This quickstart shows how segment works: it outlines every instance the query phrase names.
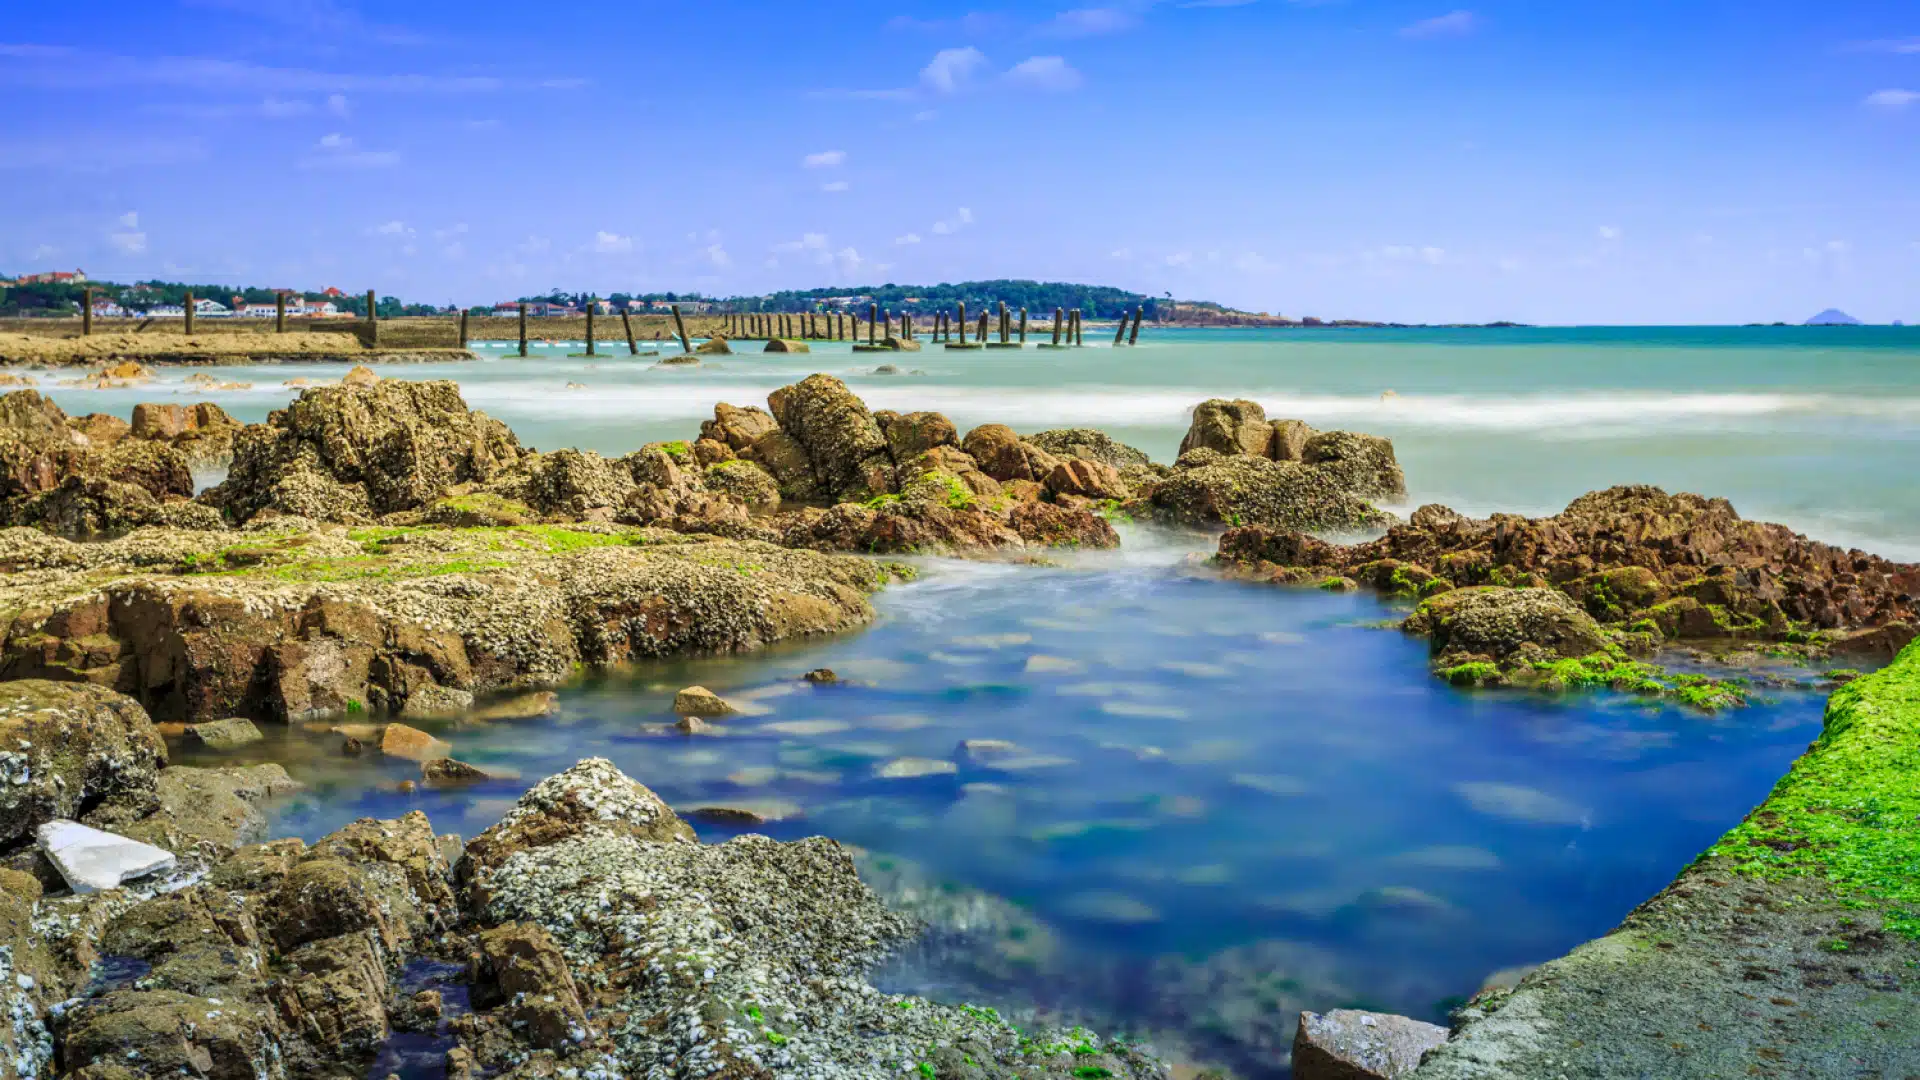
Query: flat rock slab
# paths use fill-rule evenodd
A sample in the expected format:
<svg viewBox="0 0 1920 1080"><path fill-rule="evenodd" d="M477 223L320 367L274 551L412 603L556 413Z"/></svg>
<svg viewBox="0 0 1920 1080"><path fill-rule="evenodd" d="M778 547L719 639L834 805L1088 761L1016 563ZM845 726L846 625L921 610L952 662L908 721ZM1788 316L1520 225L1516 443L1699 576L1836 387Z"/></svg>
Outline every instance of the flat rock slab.
<svg viewBox="0 0 1920 1080"><path fill-rule="evenodd" d="M188 739L213 749L231 749L263 740L265 736L253 722L245 718L236 717L203 723L186 725L184 732Z"/></svg>
<svg viewBox="0 0 1920 1080"><path fill-rule="evenodd" d="M175 855L160 848L62 818L40 825L36 831L38 846L75 893L88 893L113 889L125 882L170 869L176 864Z"/></svg>
<svg viewBox="0 0 1920 1080"><path fill-rule="evenodd" d="M1295 1080L1399 1080L1412 1074L1427 1051L1447 1041L1448 1029L1397 1015L1351 1010L1334 1010L1326 1014L1302 1012L1294 1043L1292 1066Z"/></svg>

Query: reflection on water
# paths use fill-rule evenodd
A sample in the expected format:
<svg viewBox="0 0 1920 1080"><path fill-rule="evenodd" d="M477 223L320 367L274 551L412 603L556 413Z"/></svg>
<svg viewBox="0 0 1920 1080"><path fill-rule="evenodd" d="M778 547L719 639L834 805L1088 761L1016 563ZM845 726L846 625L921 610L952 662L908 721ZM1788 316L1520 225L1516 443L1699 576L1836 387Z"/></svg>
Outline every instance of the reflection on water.
<svg viewBox="0 0 1920 1080"><path fill-rule="evenodd" d="M868 632L736 658L658 663L570 688L553 718L442 728L459 759L516 770L520 777L457 790L395 790L418 772L405 762L341 757L338 737L292 730L246 752L282 760L313 787L282 810L276 829L313 838L357 817L426 809L438 830L472 835L496 820L530 783L589 755L606 756L684 811L712 805L754 811L779 839L822 833L864 850L862 872L890 899L936 925L927 943L886 972L888 985L1134 1030L1258 1075L1281 1062L1294 1010L1360 1003L1434 1019L1494 970L1543 960L1608 929L1760 799L1817 729L1821 701L1797 690L1718 718L1607 696L1552 698L1454 691L1426 674L1424 644L1377 625L1394 613L1373 598L1228 584L1183 565L1181 549L1130 529L1121 553L1088 555L1056 568L931 561L922 580L881 594L879 624ZM755 706L696 737L670 731L673 691L696 682ZM848 682L811 686L797 676L824 665ZM709 841L732 830L700 825Z"/></svg>

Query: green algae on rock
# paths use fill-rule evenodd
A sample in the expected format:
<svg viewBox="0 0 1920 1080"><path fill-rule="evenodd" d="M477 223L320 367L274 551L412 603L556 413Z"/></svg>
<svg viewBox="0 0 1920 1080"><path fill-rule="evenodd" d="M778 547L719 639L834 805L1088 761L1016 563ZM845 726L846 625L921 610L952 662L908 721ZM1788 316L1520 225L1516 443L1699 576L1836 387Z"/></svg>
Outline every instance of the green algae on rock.
<svg viewBox="0 0 1920 1080"><path fill-rule="evenodd" d="M1846 685L1829 702L1825 731L1758 808L1613 932L1539 968L1509 990L1484 992L1455 1015L1455 1033L1412 1074L1419 1080L1464 1080L1563 1075L1599 1078L1704 1077L1854 1078L1862 1075L1905 1076L1920 1072L1920 999L1912 987L1920 960L1920 900L1913 872L1920 849L1920 800L1911 778L1920 771L1920 647L1909 646L1889 668Z"/></svg>

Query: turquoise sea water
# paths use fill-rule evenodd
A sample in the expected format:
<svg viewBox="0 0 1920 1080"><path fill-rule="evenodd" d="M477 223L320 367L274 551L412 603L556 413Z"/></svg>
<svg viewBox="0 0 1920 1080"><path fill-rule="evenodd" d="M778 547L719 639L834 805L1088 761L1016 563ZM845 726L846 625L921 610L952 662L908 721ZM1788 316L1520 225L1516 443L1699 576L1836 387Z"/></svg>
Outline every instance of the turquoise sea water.
<svg viewBox="0 0 1920 1080"><path fill-rule="evenodd" d="M1185 1057L1280 1076L1295 1011L1361 1004L1435 1019L1495 970L1544 960L1610 928L1758 801L1818 729L1821 695L1805 688L1763 689L1755 706L1711 717L1609 695L1561 697L1455 691L1426 673L1424 644L1378 626L1398 613L1377 599L1224 583L1195 563L1210 539L1129 528L1121 551L1071 556L1052 568L925 560L922 580L881 593L871 629L749 656L656 663L566 688L559 715L534 722L444 725L457 757L520 774L461 791L400 791L407 763L339 757L333 737L291 729L248 754L281 760L312 788L279 810L279 831L313 838L356 816L425 808L441 830L471 835L496 819L529 783L591 753L608 757L684 811L712 804L759 810L776 837L825 833L864 850L863 872L891 900L927 916L937 933L884 975L889 985L1152 1035ZM1443 501L1467 511L1551 512L1590 488L1639 481L1727 496L1745 513L1895 557L1920 558L1920 493L1911 482L1920 437L1920 331L1741 329L1152 333L1136 349L859 355L825 344L809 356L738 355L688 371L625 358L514 357L493 346L478 363L383 368L389 377L458 379L469 402L509 422L527 444L624 452L648 440L690 437L716 400L762 404L767 391L817 370L842 376L876 408L943 410L960 425L1096 426L1169 460L1197 400L1251 396L1272 414L1392 435L1416 502ZM212 370L254 388L207 395L250 421L291 397L285 378L338 378L339 364ZM694 738L668 732L672 691L695 681L755 704L755 712ZM140 391L52 390L68 411L127 412L135 401L195 396L171 370ZM882 766L903 757L939 762L927 776L887 778ZM812 688L796 676L822 665L853 684ZM962 740L1004 740L1015 748L968 754ZM872 374L888 358L913 374Z"/></svg>

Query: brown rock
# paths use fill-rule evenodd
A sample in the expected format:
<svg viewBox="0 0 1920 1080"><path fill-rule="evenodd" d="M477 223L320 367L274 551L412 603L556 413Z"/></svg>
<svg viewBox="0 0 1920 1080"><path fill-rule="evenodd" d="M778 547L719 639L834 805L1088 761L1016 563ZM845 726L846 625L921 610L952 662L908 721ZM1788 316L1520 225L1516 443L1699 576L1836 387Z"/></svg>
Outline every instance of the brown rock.
<svg viewBox="0 0 1920 1080"><path fill-rule="evenodd" d="M1039 448L1025 442L1008 426L997 424L984 424L969 431L962 443L962 449L978 462L980 470L997 481L1003 482L1014 480L1043 481L1059 463L1059 459Z"/></svg>
<svg viewBox="0 0 1920 1080"><path fill-rule="evenodd" d="M691 686L676 692L673 708L677 715L707 717L729 715L738 711L734 706L718 695L701 686Z"/></svg>
<svg viewBox="0 0 1920 1080"><path fill-rule="evenodd" d="M701 438L719 441L737 452L752 446L759 438L776 430L778 426L770 413L756 407L741 407L723 403L715 404L713 420L702 422Z"/></svg>
<svg viewBox="0 0 1920 1080"><path fill-rule="evenodd" d="M11 847L32 837L35 827L56 818L75 818L92 805L116 796L150 798L168 758L165 745L143 709L130 698L98 686L33 680L0 681L0 847Z"/></svg>
<svg viewBox="0 0 1920 1080"><path fill-rule="evenodd" d="M506 1003L512 1022L525 1025L531 1041L537 1048L556 1049L572 1041L575 1030L584 1033L587 1026L585 1010L566 961L544 928L534 924L510 923L485 932L480 936L481 960L473 982L480 1000Z"/></svg>
<svg viewBox="0 0 1920 1080"><path fill-rule="evenodd" d="M937 447L958 447L958 431L949 419L937 412L912 412L891 417L885 429L885 438L895 463L903 463Z"/></svg>
<svg viewBox="0 0 1920 1080"><path fill-rule="evenodd" d="M1307 442L1319 433L1303 421L1290 419L1271 420L1272 436L1268 448L1268 456L1278 461L1303 461Z"/></svg>
<svg viewBox="0 0 1920 1080"><path fill-rule="evenodd" d="M1245 454L1266 457L1275 433L1260 404L1246 400L1210 399L1195 407L1189 430L1180 444L1179 451L1183 455L1190 450L1204 448L1229 456Z"/></svg>
<svg viewBox="0 0 1920 1080"><path fill-rule="evenodd" d="M387 725L382 735L380 746L382 753L415 761L426 761L430 759L446 757L452 748L449 743L409 726L395 723Z"/></svg>
<svg viewBox="0 0 1920 1080"><path fill-rule="evenodd" d="M1090 459L1073 458L1062 462L1049 473L1045 480L1045 489L1056 495L1075 495L1098 500L1124 500L1132 495L1116 468Z"/></svg>
<svg viewBox="0 0 1920 1080"><path fill-rule="evenodd" d="M343 385L350 387L370 387L380 382L380 377L373 371L364 365L355 365L342 379Z"/></svg>

